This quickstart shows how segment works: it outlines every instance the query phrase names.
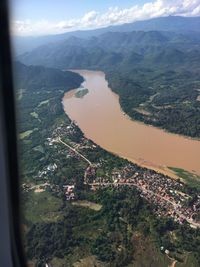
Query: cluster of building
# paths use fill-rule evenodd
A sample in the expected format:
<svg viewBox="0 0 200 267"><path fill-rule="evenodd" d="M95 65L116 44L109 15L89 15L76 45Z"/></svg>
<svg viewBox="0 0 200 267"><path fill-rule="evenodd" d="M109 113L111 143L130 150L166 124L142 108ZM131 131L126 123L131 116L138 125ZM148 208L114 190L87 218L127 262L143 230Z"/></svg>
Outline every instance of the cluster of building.
<svg viewBox="0 0 200 267"><path fill-rule="evenodd" d="M34 192L42 192L46 190L46 189L51 187L51 185L47 182L46 182L42 184L37 184L29 183L31 184L23 183L21 186L24 191L24 192L28 192L32 190L34 190Z"/></svg>
<svg viewBox="0 0 200 267"><path fill-rule="evenodd" d="M78 159L82 158L84 160L89 164L85 170L84 181L85 184L89 184L94 191L97 187L108 186L114 186L116 187L124 185L133 186L138 189L142 197L146 199L149 202L154 204L156 214L159 216L169 216L180 223L183 223L185 220L195 227L200 227L200 222L197 222L195 214L200 213L200 196L197 196L193 204L188 206L188 203L191 198L188 194L184 193L184 184L162 174L156 173L155 171L141 168L134 164L128 163L122 169L114 169L111 175L98 175L97 169L105 163L103 158L98 160L95 164L92 163L79 152L82 150L91 149L95 150L96 145L83 136L80 143L75 143L71 142L72 147L71 147L63 142L62 143L69 147L68 154L69 157L74 157ZM73 122L67 126L62 124L53 131L51 138L47 139L49 145L51 146L59 140L62 141L60 137L69 137L76 134L77 127L75 123ZM67 200L75 200L75 185L64 185L63 190ZM38 172L38 177L43 178L50 172L52 173L56 170L57 166L54 162L43 169L44 170Z"/></svg>
<svg viewBox="0 0 200 267"><path fill-rule="evenodd" d="M125 166L120 170L114 170L112 173L112 178L114 182L117 178L117 181L119 178L119 180L123 178L124 179L128 179L132 177L134 177L134 175L138 175L140 171L139 169L140 169L139 167L130 163Z"/></svg>
<svg viewBox="0 0 200 267"><path fill-rule="evenodd" d="M96 167L94 166L88 166L85 171L84 178L84 183L86 184L94 181L96 176Z"/></svg>
<svg viewBox="0 0 200 267"><path fill-rule="evenodd" d="M171 216L177 221L181 223L186 220L191 224L194 224L194 213L198 212L196 202L193 206L188 205L188 202L191 197L182 191L183 184L175 180L165 176L161 174L155 173L154 171L146 170L143 174L138 176L134 177L133 181L137 188L141 191L141 195L156 206L158 216ZM200 195L197 199L197 201L200 197Z"/></svg>
<svg viewBox="0 0 200 267"><path fill-rule="evenodd" d="M63 189L66 199L66 200L70 201L68 200L74 200L75 198L75 185L65 185L64 184Z"/></svg>
<svg viewBox="0 0 200 267"><path fill-rule="evenodd" d="M71 122L71 124L67 126L63 124L59 124L61 125L53 130L51 138L48 138L49 144L49 145L53 145L54 139L55 139L59 137L66 136L64 137L69 136L69 137L74 135L76 132L76 126L75 122Z"/></svg>
<svg viewBox="0 0 200 267"><path fill-rule="evenodd" d="M52 164L47 165L49 166L44 167L42 171L38 171L37 177L34 178L39 179L37 178L41 179L41 178L45 179L48 174L53 172L57 169L57 165L56 163L52 163Z"/></svg>
<svg viewBox="0 0 200 267"><path fill-rule="evenodd" d="M124 185L133 186L137 188L140 192L141 196L149 202L154 204L156 214L159 216L169 216L180 223L182 223L185 221L189 222L191 226L196 227L200 227L200 223L195 220L195 216L200 210L200 196L198 196L192 206L188 205L188 202L191 197L182 191L184 185L182 183L163 175L151 170L143 170L145 169L138 170L133 164L129 164L121 170L114 171L112 175L112 182L108 181L106 178L98 177L90 184L93 190L100 186L120 186Z"/></svg>

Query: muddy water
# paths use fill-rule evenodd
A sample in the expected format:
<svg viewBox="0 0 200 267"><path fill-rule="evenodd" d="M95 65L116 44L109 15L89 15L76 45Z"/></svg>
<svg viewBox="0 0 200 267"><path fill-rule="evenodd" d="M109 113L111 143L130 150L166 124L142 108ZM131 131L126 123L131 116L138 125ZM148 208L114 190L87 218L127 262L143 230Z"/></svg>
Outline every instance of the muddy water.
<svg viewBox="0 0 200 267"><path fill-rule="evenodd" d="M160 129L137 122L130 119L126 116L120 108L118 96L109 88L103 72L97 71L75 70L83 76L85 80L83 86L90 91L82 98L75 97L76 89L66 93L63 99L64 109L71 119L75 120L86 136L105 149L139 164L168 174L172 176L172 173L165 167L170 166L178 167L200 175L200 141L194 140L177 135L168 133Z"/></svg>

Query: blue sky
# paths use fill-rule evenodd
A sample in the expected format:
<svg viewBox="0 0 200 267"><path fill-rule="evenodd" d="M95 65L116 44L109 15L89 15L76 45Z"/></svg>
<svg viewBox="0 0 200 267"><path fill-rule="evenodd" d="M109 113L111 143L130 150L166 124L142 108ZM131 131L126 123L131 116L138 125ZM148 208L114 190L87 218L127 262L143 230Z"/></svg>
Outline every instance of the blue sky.
<svg viewBox="0 0 200 267"><path fill-rule="evenodd" d="M86 13L95 10L101 12L105 12L111 7L128 8L134 5L143 5L148 0L139 0L141 1L133 0L71 0L73 1L67 0L14 0L11 1L14 19L21 20L29 19L34 20L45 19L57 21L67 19L77 18L82 16Z"/></svg>
<svg viewBox="0 0 200 267"><path fill-rule="evenodd" d="M188 16L200 16L200 0L131 0L11 0L11 6L12 16L11 23L11 29L14 35L30 36L30 35L34 36L50 34L54 34L77 30L93 29L113 25L126 23L158 17L171 15Z"/></svg>

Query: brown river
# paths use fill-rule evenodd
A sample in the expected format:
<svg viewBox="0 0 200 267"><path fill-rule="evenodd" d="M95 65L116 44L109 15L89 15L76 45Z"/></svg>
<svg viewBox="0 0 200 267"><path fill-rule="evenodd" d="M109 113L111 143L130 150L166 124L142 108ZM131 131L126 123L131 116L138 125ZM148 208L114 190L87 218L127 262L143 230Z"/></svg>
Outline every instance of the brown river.
<svg viewBox="0 0 200 267"><path fill-rule="evenodd" d="M161 172L176 177L166 166L169 166L181 168L200 175L200 141L187 138L179 135L168 133L160 129L132 120L124 114L120 107L118 95L112 92L105 79L105 74L99 71L75 70L78 73L83 76L85 80L82 85L90 91L80 99L75 94L80 89L75 89L65 94L63 101L64 110L72 120L76 121L86 137L92 140L103 148L120 156L138 164Z"/></svg>

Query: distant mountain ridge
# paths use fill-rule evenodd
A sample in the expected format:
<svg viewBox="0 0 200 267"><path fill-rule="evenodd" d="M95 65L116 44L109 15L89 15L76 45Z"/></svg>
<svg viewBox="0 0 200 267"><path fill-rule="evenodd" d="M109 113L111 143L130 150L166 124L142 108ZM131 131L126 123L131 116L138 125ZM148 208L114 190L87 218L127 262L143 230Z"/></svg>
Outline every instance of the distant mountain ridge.
<svg viewBox="0 0 200 267"><path fill-rule="evenodd" d="M45 44L52 43L65 40L73 36L81 38L89 38L93 36L98 36L107 32L119 32L142 31L167 31L179 33L186 33L191 35L196 32L200 32L200 17L191 17L171 16L166 17L162 17L141 21L137 21L135 22L101 28L93 30L78 31L68 32L61 34L52 35L37 37L14 37L13 41L16 53L19 54L29 51L37 47Z"/></svg>
<svg viewBox="0 0 200 267"><path fill-rule="evenodd" d="M177 33L152 31L147 32L141 31L134 31L132 32L111 32L105 33L99 36L94 36L90 38L86 39L75 37L71 37L66 40L41 46L18 57L20 61L28 65L43 65L49 67L55 67L60 69L69 68L82 68L103 69L110 68L117 64L120 67L126 68L139 67L149 67L157 68L159 65L163 67L170 65L171 67L185 63L185 67L192 67L194 64L199 66L200 58L200 42L199 33L192 36Z"/></svg>

